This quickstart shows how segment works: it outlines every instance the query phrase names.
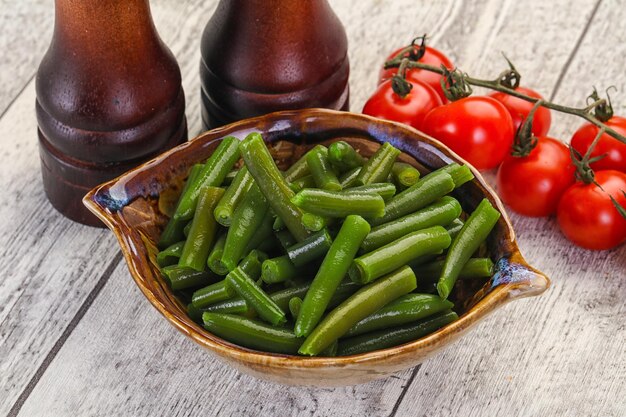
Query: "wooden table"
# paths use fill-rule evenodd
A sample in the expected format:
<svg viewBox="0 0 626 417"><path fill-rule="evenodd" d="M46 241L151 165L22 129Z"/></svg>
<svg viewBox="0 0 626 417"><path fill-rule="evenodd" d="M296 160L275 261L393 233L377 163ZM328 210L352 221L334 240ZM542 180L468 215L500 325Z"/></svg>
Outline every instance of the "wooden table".
<svg viewBox="0 0 626 417"><path fill-rule="evenodd" d="M626 247L596 253L575 248L560 235L554 219L532 219L511 215L522 249L529 261L552 277L553 287L540 297L518 301L497 312L440 355L415 368L367 385L330 389L287 387L266 383L236 372L181 335L152 308L133 283L111 232L74 224L55 212L45 198L41 184L36 136L34 73L50 40L53 21L53 3L42 0L0 1L0 139L2 146L0 153L0 250L2 254L0 289L0 416L184 416L188 415L253 416L626 416ZM499 52L504 50L524 76L523 83L562 103L581 106L593 85L601 89L614 84L619 90L614 99L617 114L626 114L626 1L514 1L334 0L330 1L347 29L350 44L352 109L358 112L375 87L377 71L385 55L421 33L429 33L433 45L444 50L462 69L476 76L495 77L506 65ZM191 137L200 131L198 64L200 33L215 6L216 0L151 1L157 28L180 62L188 104L187 113ZM567 139L581 121L555 115L551 135Z"/></svg>

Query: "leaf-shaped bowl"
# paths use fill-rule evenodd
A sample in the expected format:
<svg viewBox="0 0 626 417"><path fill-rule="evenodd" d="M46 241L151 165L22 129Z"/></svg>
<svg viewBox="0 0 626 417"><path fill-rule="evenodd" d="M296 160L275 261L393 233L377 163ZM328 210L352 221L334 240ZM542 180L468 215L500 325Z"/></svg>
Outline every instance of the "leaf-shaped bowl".
<svg viewBox="0 0 626 417"><path fill-rule="evenodd" d="M425 337L399 346L352 356L320 358L313 358L266 353L240 347L209 333L187 316L184 305L174 295L160 275L155 259L157 251L156 242L168 218L159 210L159 203L175 197L191 166L208 158L223 136L232 135L242 139L250 132L259 131L270 145L276 159L283 168L290 165L314 144L341 139L349 142L367 156L371 155L382 142L389 142L402 151L401 158L425 172L453 162L466 163L441 143L407 126L358 114L317 109L297 111L285 111L245 120L207 132L167 152L112 181L95 188L84 197L84 204L116 234L133 279L151 304L171 323L185 335L239 370L260 378L286 384L320 386L352 385L370 381L416 365L456 340L489 313L513 299L541 294L550 285L547 277L527 264L517 246L514 232L501 202L479 173L474 169L476 179L454 192L466 211L471 211L485 196L503 214L487 242L488 255L496 262L495 274L488 280L477 283L459 282L453 296L460 319Z"/></svg>

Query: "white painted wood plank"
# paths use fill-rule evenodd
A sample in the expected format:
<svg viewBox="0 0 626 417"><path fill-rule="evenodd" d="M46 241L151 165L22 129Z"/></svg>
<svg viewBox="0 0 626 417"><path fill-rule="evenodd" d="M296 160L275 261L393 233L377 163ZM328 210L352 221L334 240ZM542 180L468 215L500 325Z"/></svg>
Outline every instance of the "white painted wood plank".
<svg viewBox="0 0 626 417"><path fill-rule="evenodd" d="M0 282L0 395L0 414L6 413L57 340L118 250L115 246L115 239L107 231L74 224L57 213L46 200L41 185L33 106L34 100L34 86L32 82L0 122L0 136L5 144L0 165L0 186L5 193L0 206L0 274L3 278Z"/></svg>
<svg viewBox="0 0 626 417"><path fill-rule="evenodd" d="M404 373L395 378L355 387L332 389L319 389L283 386L262 382L241 374L229 366L223 364L202 348L184 337L164 320L148 303L132 282L124 265L120 265L80 325L71 336L24 406L20 415L82 416L105 415L130 416L186 416L190 415L275 417L307 415L375 416L388 414L408 373Z"/></svg>
<svg viewBox="0 0 626 417"><path fill-rule="evenodd" d="M0 257L3 261L0 272L3 278L0 282L0 399L0 415L6 414L26 387L94 288L102 274L119 251L113 235L107 230L86 227L70 222L57 213L46 200L41 183L34 110L35 97L34 82L32 80L0 121L0 136L3 146L0 156L0 184L5 196L0 203ZM175 54L192 57L196 51L183 40L195 33L184 24L192 14L203 21L213 8L216 2L188 1L183 9L165 1L155 1L153 5L156 23L166 44L171 38ZM197 62L196 57L180 60L196 63L183 69L184 88L196 90ZM39 0L33 13L42 8L52 12L54 4ZM5 15L6 8L0 9L0 15L11 17L20 3L14 2ZM196 132L200 129L199 117L190 117L190 130ZM37 51L19 47L19 51L29 57L38 55ZM49 35L42 24L40 35L49 43ZM0 75L5 76L11 72L3 66ZM3 32L0 39L5 39L12 32ZM27 9L16 12L28 13ZM38 62L40 56L33 58Z"/></svg>
<svg viewBox="0 0 626 417"><path fill-rule="evenodd" d="M553 287L540 298L517 301L497 313L468 336L434 361L428 361L417 375L398 411L398 415L417 409L429 416L464 415L468 416L511 415L623 416L626 412L626 351L626 307L623 300L626 295L626 247L597 253L575 248L561 236L554 219L538 220L511 215L522 251L532 263L552 277ZM620 30L598 43L608 27L619 27L625 10L608 1L599 9L555 100L571 105L583 102L592 84L607 85L615 82L624 86L625 36ZM527 82L549 95L559 73L559 67L551 66L556 54L570 53L553 39L564 38L565 26L543 10L548 19L536 22L543 32L541 37L528 36L520 38L516 48L508 48L527 27L525 21L535 21L531 16L500 34L490 49L522 51L522 59L514 58ZM557 8L571 21L568 26L580 32L594 4L589 3L586 10L575 9L565 2ZM556 117L551 134L565 141L581 122L572 117ZM490 67L491 55L477 68L482 71L496 73ZM619 113L626 114L626 101L619 100ZM523 55L543 57L537 60L523 59Z"/></svg>
<svg viewBox="0 0 626 417"><path fill-rule="evenodd" d="M179 335L144 301L127 276L125 269L120 267L43 378L24 408L22 415L40 415L44 410L53 415L102 414L106 411L131 415L178 415L218 412L222 415L329 415L336 405L348 415L386 415L392 408L401 386L410 374L400 373L400 381L388 380L359 387L333 390L313 390L279 387L244 377L220 364L205 363L210 357ZM523 347L540 341L546 336L533 333L534 324L519 325L533 318L546 319L553 315L549 308L563 302L563 296L553 288L539 304L537 300L521 301L496 315L469 338L457 344L470 350L459 352L455 346L445 354L426 363L418 374L397 415L414 414L416 410L426 410L432 399L442 397L438 404L464 402L472 408L474 415L486 415L498 405L505 410L514 410L533 393L540 394L546 387L531 389L520 383L514 387L524 393L511 404L507 395L512 392L499 385L491 391L485 387L494 386L494 375L502 375L504 361L490 358L506 349L526 367L534 352ZM376 23L389 8L384 2L353 4L335 1L333 5L348 28L351 43L353 110L358 111L375 83L375 74L381 59L392 47L403 43L415 33L407 24L419 20L408 15L394 19L385 14L384 20L395 26L393 30ZM557 251L545 257L546 249L554 246L568 248L556 235L553 222L530 221L514 218L515 222L521 221L525 231L521 244L531 259L538 258L536 264L555 276L563 266L558 257L571 251ZM194 75L185 79L191 124L197 129L199 125L191 119L198 116L197 47L184 37L195 34L191 28L181 27L179 42L190 42L189 50L197 56L182 63L183 72ZM495 9L454 2L454 6L446 7L438 17L461 14L469 20ZM603 290L614 290L609 281L608 288L598 288L595 304L600 305L601 317L614 315L613 307L601 305ZM538 60L525 61L512 56L520 69L530 74ZM589 261L599 265L596 255L581 251L583 259L575 259L577 252L572 255L573 262ZM460 370L463 378L472 389L458 388L453 370ZM573 270L575 284L581 285L595 276L592 272L580 276ZM142 326L125 329L128 317L144 320ZM444 18L439 28L447 28L446 35L458 20ZM563 381L562 371L550 369L555 384ZM477 45L493 36L484 32L478 40L463 32ZM619 378L612 380L613 392L623 390L624 384ZM563 320L576 310L566 309L553 316ZM463 51L472 50L461 43L455 58L461 63ZM444 45L450 36L436 35L434 43ZM353 33L360 33L360 49L355 51ZM579 294L570 293L568 303L577 303ZM485 22L503 21L492 13ZM431 408L433 415L448 415L443 410ZM477 391L489 391L495 395L479 397ZM519 333L518 345L507 342ZM439 390L425 388L440 381ZM578 354L577 349L586 347L577 345L568 354ZM276 408L267 408L270 400L277 401ZM545 82L533 86L547 88L552 84ZM479 64L467 70L483 71ZM521 40L522 45L532 41L530 36ZM132 405L129 409L120 409L127 401ZM182 355L182 364L175 362L177 355ZM545 240L543 247L534 246L540 240ZM569 45L576 39L568 38L564 44ZM606 271L616 270L610 262ZM198 18L199 27L204 25L203 18ZM399 36L401 26L407 35ZM554 394L548 391L540 400ZM397 43L388 39L398 35ZM600 369L589 375L598 377ZM157 4L153 4L154 12L158 15ZM202 368L196 369L196 363L203 363ZM464 362L451 363L456 358ZM481 380L481 368L486 370ZM428 400L424 405L416 400Z"/></svg>
<svg viewBox="0 0 626 417"><path fill-rule="evenodd" d="M22 0L18 1L6 0L0 0L0 51L2 51L2 58L0 62L0 115L4 113L7 108L34 75L42 55L47 48L52 31L54 16L52 2L39 0Z"/></svg>
<svg viewBox="0 0 626 417"><path fill-rule="evenodd" d="M54 410L54 414L99 414L118 409L126 391L136 392L128 415L168 414L170 409L161 407L162 401L188 403L187 408L202 407L209 414L221 408L223 415L239 414L276 415L280 409L297 414L299 410L305 413L322 409L328 415L334 407L338 407L347 415L384 415L390 412L410 372L401 373L398 377L360 387L335 390L303 390L299 388L288 388L289 395L283 395L286 388L253 380L219 364L209 364L199 369L186 365L185 380L177 382L175 368L171 367L159 373L154 381L163 391L155 396L149 385L142 389L137 389L144 384L144 375L148 372L144 367L146 350L151 350L149 356L161 357L171 350L177 355L200 361L214 361L205 353L186 341L155 313L138 292L122 267L120 272L126 279L108 285L92 309L118 310L122 306L134 306L139 317L152 317L151 324L140 322L139 327L150 329L154 337L147 341L139 337L141 332L124 330L127 313L114 320L108 315L88 312L76 334L97 334L98 338L88 343L81 339L75 347L72 341L62 350L40 382L41 389L37 388L25 405L22 415L30 415L47 410ZM184 73L192 75L184 78L189 106L187 114L194 118L193 112L198 113L198 95L197 69L199 41L197 35L205 23L204 18L185 23L199 27L180 29L180 37L171 45L176 51L176 41L186 46L185 52L177 55ZM134 360L121 360L129 367L111 376L101 366L101 355L110 358L108 343L112 343L124 352L135 356ZM376 15L368 4L360 5L358 17L350 18L350 9L344 9L342 18L353 23L347 25L350 38L356 38L364 26L375 21ZM418 9L413 17L424 21L430 19L434 27L444 18L450 18L450 4L441 4L438 11L432 8ZM187 399L201 396L207 388L216 385L229 394L208 402L184 401L181 392ZM361 93L360 106L373 88L368 81L359 81L359 77L353 77L353 90ZM355 43L350 53L362 54L371 49L369 45ZM240 396L241 381L245 381L246 393L238 402L230 402L228 398ZM78 394L87 386L92 387L93 397ZM202 382L206 375L217 375L216 379ZM379 33L370 39L381 38L385 32L381 26ZM379 58L370 61L376 69L380 64ZM411 37L408 30L399 44ZM275 408L263 407L271 401L275 403ZM169 347L167 341L177 342L175 348ZM155 17L161 13L153 3ZM80 358L75 368L73 358ZM114 293L108 301L105 294ZM128 338L119 338L127 332Z"/></svg>

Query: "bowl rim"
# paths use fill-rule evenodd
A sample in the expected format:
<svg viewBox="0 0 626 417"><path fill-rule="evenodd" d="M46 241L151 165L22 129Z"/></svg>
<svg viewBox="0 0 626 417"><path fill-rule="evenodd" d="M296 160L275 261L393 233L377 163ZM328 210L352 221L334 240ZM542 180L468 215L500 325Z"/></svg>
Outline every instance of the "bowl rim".
<svg viewBox="0 0 626 417"><path fill-rule="evenodd" d="M262 363L266 366L285 368L296 368L341 367L354 364L372 363L394 356L402 356L429 346L440 339L455 339L489 313L509 301L519 298L540 295L550 286L550 281L546 275L527 264L520 252L515 239L515 233L502 203L490 185L485 181L480 172L439 141L409 126L400 123L384 120L361 114L323 109L306 109L282 111L243 120L202 133L192 139L165 152L112 180L95 187L84 196L83 202L115 235L120 245L133 280L150 303L174 326L197 343L224 357L247 363ZM469 166L477 181L501 212L513 249L510 257L527 272L522 279L508 281L496 284L457 320L422 338L392 347L354 355L331 357L310 357L264 352L243 347L220 338L212 334L193 321L187 316L183 317L167 308L148 285L139 265L131 254L136 253L136 244L141 242L132 241L133 230L122 221L118 221L118 211L111 211L98 197L106 194L111 187L152 168L183 149L205 141L210 142L228 135L232 131L253 130L260 121L290 119L295 117L302 119L325 117L339 117L379 124L391 125L395 128L407 130L422 141L437 148L447 156Z"/></svg>

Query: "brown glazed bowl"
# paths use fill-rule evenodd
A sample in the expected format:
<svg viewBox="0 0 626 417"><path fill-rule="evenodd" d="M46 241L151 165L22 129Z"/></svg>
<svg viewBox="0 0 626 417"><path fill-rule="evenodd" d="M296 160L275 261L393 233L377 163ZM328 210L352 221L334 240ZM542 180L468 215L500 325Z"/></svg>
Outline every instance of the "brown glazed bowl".
<svg viewBox="0 0 626 417"><path fill-rule="evenodd" d="M97 187L85 196L84 202L117 236L133 279L150 302L181 332L239 370L259 378L290 385L334 386L364 383L416 365L456 340L489 313L513 299L541 294L550 285L547 277L527 264L519 251L510 222L499 199L475 169L476 179L457 190L455 194L466 211L470 211L486 196L503 214L487 243L487 250L496 264L494 276L480 283L460 281L452 296L460 319L425 337L399 346L352 356L311 358L260 352L235 345L209 333L187 316L184 305L174 295L162 278L156 265L156 241L168 218L159 209L159 201L174 198L191 166L208 158L223 136L232 135L242 139L250 132L259 131L273 148L274 157L283 168L289 165L314 144L339 139L349 141L365 155L371 155L382 142L389 142L403 151L401 158L425 172L453 162L465 162L439 142L407 126L362 115L328 110L311 109L300 111L284 111L238 122L205 133L169 151L112 181Z"/></svg>

